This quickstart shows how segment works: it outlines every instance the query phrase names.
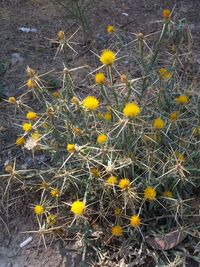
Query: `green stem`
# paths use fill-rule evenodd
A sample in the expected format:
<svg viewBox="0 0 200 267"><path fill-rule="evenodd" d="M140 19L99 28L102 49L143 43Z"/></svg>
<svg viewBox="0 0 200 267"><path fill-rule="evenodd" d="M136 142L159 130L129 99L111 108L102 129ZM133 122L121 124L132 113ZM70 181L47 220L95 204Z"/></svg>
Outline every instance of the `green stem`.
<svg viewBox="0 0 200 267"><path fill-rule="evenodd" d="M164 23L162 31L158 42L156 47L155 52L154 52L149 65L145 74L145 76L146 76L143 81L141 95L140 99L142 99L144 93L147 87L147 86L148 76L151 71L156 61L158 54L160 50L161 45L166 33L168 27L166 26L168 26L168 22L167 22L165 23Z"/></svg>
<svg viewBox="0 0 200 267"><path fill-rule="evenodd" d="M115 101L118 107L118 100L117 93L115 92L113 80L112 74L112 70L110 64L108 67L108 74L111 84L111 88L113 95L115 99Z"/></svg>

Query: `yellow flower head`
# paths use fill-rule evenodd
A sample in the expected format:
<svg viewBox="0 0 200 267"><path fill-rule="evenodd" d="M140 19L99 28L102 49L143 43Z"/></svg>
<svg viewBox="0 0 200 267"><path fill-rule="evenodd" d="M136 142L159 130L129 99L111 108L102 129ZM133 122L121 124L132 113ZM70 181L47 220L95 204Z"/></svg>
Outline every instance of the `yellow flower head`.
<svg viewBox="0 0 200 267"><path fill-rule="evenodd" d="M29 120L33 120L37 118L37 114L34 112L30 111L26 114L26 118Z"/></svg>
<svg viewBox="0 0 200 267"><path fill-rule="evenodd" d="M179 97L175 98L175 101L180 104L184 104L183 105L188 103L189 101L189 100L188 96L184 95L180 95Z"/></svg>
<svg viewBox="0 0 200 267"><path fill-rule="evenodd" d="M37 132L33 132L35 133L32 133L31 137L36 140L38 140L39 139L41 135Z"/></svg>
<svg viewBox="0 0 200 267"><path fill-rule="evenodd" d="M122 235L123 231L121 226L117 225L113 227L112 227L111 231L113 236L114 236L118 237Z"/></svg>
<svg viewBox="0 0 200 267"><path fill-rule="evenodd" d="M71 206L71 210L74 214L79 216L83 214L85 210L85 206L84 202L80 201L76 200L78 201L73 202Z"/></svg>
<svg viewBox="0 0 200 267"><path fill-rule="evenodd" d="M78 98L74 96L75 97L72 97L71 101L74 105L79 106L80 104L80 102Z"/></svg>
<svg viewBox="0 0 200 267"><path fill-rule="evenodd" d="M118 186L119 184L119 186L122 190L126 190L129 189L130 185L130 180L126 178L120 180Z"/></svg>
<svg viewBox="0 0 200 267"><path fill-rule="evenodd" d="M186 159L184 154L177 151L176 150L175 154L178 161L179 162L184 162L185 160Z"/></svg>
<svg viewBox="0 0 200 267"><path fill-rule="evenodd" d="M59 194L60 192L58 188L55 188L50 191L50 195L54 198L60 197L59 196Z"/></svg>
<svg viewBox="0 0 200 267"><path fill-rule="evenodd" d="M103 118L107 121L110 121L112 118L112 116L110 112L107 112L103 114Z"/></svg>
<svg viewBox="0 0 200 267"><path fill-rule="evenodd" d="M104 65L112 65L114 63L115 59L115 55L113 51L111 50L104 50L101 55L100 58L100 62Z"/></svg>
<svg viewBox="0 0 200 267"><path fill-rule="evenodd" d="M179 113L180 112L177 111L170 113L169 116L170 121L176 121L178 119Z"/></svg>
<svg viewBox="0 0 200 267"><path fill-rule="evenodd" d="M121 210L119 207L117 207L114 209L114 213L116 217L119 217L122 211Z"/></svg>
<svg viewBox="0 0 200 267"><path fill-rule="evenodd" d="M31 78L35 76L36 75L36 71L33 69L29 67L27 67L26 72L27 76Z"/></svg>
<svg viewBox="0 0 200 267"><path fill-rule="evenodd" d="M127 117L137 117L140 113L141 111L138 105L134 102L129 102L131 103L127 103L124 108L123 111L124 116Z"/></svg>
<svg viewBox="0 0 200 267"><path fill-rule="evenodd" d="M165 126L165 122L160 118L156 118L153 122L153 128L156 130L163 129Z"/></svg>
<svg viewBox="0 0 200 267"><path fill-rule="evenodd" d="M107 184L109 185L113 185L117 184L117 177L113 176L110 176L106 181Z"/></svg>
<svg viewBox="0 0 200 267"><path fill-rule="evenodd" d="M16 104L17 102L16 98L14 97L9 97L8 100L8 102L12 104Z"/></svg>
<svg viewBox="0 0 200 267"><path fill-rule="evenodd" d="M124 74L123 73L120 77L121 82L124 83L128 83L129 82L127 76Z"/></svg>
<svg viewBox="0 0 200 267"><path fill-rule="evenodd" d="M102 144L106 143L107 139L108 139L106 135L104 134L99 134L97 138L97 142L98 144Z"/></svg>
<svg viewBox="0 0 200 267"><path fill-rule="evenodd" d="M96 110L98 108L99 102L96 98L92 96L89 96L85 98L82 103L85 108L89 110Z"/></svg>
<svg viewBox="0 0 200 267"><path fill-rule="evenodd" d="M93 176L96 178L99 178L100 176L100 174L97 168L92 168L91 167L90 172L92 175Z"/></svg>
<svg viewBox="0 0 200 267"><path fill-rule="evenodd" d="M57 35L60 40L63 40L65 37L65 32L63 31L59 31Z"/></svg>
<svg viewBox="0 0 200 267"><path fill-rule="evenodd" d="M13 164L12 163L8 163L5 167L5 171L10 174L13 173Z"/></svg>
<svg viewBox="0 0 200 267"><path fill-rule="evenodd" d="M156 200L156 190L154 188L149 186L150 187L147 187L144 191L144 197L146 200L150 200L151 201Z"/></svg>
<svg viewBox="0 0 200 267"><path fill-rule="evenodd" d="M56 223L57 219L57 217L53 214L49 214L51 215L48 215L46 220L48 224L53 225Z"/></svg>
<svg viewBox="0 0 200 267"><path fill-rule="evenodd" d="M171 72L170 72L165 68L160 68L159 71L159 75L161 80L163 80L171 78L172 76Z"/></svg>
<svg viewBox="0 0 200 267"><path fill-rule="evenodd" d="M31 123L24 123L22 126L23 130L26 132L30 131L32 128L32 127Z"/></svg>
<svg viewBox="0 0 200 267"><path fill-rule="evenodd" d="M172 198L173 196L172 192L171 191L167 191L167 190L163 192L163 196L164 196L168 198Z"/></svg>
<svg viewBox="0 0 200 267"><path fill-rule="evenodd" d="M76 127L73 129L73 133L78 136L81 136L82 132L80 128Z"/></svg>
<svg viewBox="0 0 200 267"><path fill-rule="evenodd" d="M69 153L71 153L75 152L76 148L75 150L75 145L73 144L67 144L67 147L66 148Z"/></svg>
<svg viewBox="0 0 200 267"><path fill-rule="evenodd" d="M22 137L18 137L16 140L15 144L19 146L21 146L25 143L25 139Z"/></svg>
<svg viewBox="0 0 200 267"><path fill-rule="evenodd" d="M164 9L162 13L163 18L165 19L169 19L171 14L171 11L167 9Z"/></svg>
<svg viewBox="0 0 200 267"><path fill-rule="evenodd" d="M29 78L31 79L28 79L27 83L27 87L30 89L34 89L38 87L36 82L34 81L36 80Z"/></svg>
<svg viewBox="0 0 200 267"><path fill-rule="evenodd" d="M108 25L107 28L107 32L110 34L114 32L115 32L115 30L114 26L110 25Z"/></svg>
<svg viewBox="0 0 200 267"><path fill-rule="evenodd" d="M59 91L56 91L52 93L53 97L57 98L61 97L61 95Z"/></svg>
<svg viewBox="0 0 200 267"><path fill-rule="evenodd" d="M196 136L200 135L200 127L195 127L193 130L194 135Z"/></svg>
<svg viewBox="0 0 200 267"><path fill-rule="evenodd" d="M34 208L34 212L36 215L40 215L44 213L44 207L40 205L36 205Z"/></svg>
<svg viewBox="0 0 200 267"><path fill-rule="evenodd" d="M98 73L96 73L95 76L95 83L98 84L104 84L105 82L105 77L104 73L100 72Z"/></svg>
<svg viewBox="0 0 200 267"><path fill-rule="evenodd" d="M130 225L134 227L135 228L139 227L141 224L141 220L139 216L137 215L133 215L130 219Z"/></svg>

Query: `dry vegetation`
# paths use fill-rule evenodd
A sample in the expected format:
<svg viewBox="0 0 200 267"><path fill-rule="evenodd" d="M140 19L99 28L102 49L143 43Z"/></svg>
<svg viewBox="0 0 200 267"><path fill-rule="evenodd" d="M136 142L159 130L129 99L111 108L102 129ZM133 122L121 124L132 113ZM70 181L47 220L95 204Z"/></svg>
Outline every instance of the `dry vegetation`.
<svg viewBox="0 0 200 267"><path fill-rule="evenodd" d="M2 188L2 205L7 211L20 194L25 204L33 215L38 229L29 229L28 233L39 235L39 243L47 247L47 240L75 240L81 243L80 252L83 264L91 266L186 266L192 260L192 265L199 261L199 205L200 171L199 167L200 113L200 98L196 77L185 67L187 63L191 63L192 38L186 20L175 16L176 10L163 10L158 19L158 30L149 34L126 32L114 25L108 25L107 30L108 45L99 51L97 47L91 45L91 38L84 6L81 1L76 1L70 12L80 26L70 35L61 29L50 42L56 50L55 55L56 60L61 60L63 67L59 72L52 70L40 73L30 65L26 71L27 79L21 86L22 95L13 95L4 100L12 115L12 124L19 130L14 147L24 156L19 160L17 156L5 163L1 174ZM96 61L96 67L92 67L85 63L77 67L77 45L81 38L84 45L84 53L90 52ZM43 158L40 163L27 168L26 159L29 155L33 158ZM9 229L3 215L0 217L8 233ZM54 2L62 5L61 1Z"/></svg>

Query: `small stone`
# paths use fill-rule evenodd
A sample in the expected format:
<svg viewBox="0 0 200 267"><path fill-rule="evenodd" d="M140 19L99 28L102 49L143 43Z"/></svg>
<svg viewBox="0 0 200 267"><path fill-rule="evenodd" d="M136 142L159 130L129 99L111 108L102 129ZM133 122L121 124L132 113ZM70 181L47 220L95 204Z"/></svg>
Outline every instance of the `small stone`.
<svg viewBox="0 0 200 267"><path fill-rule="evenodd" d="M24 62L24 58L22 57L20 53L12 53L11 58L11 65L13 66L17 64L22 64Z"/></svg>

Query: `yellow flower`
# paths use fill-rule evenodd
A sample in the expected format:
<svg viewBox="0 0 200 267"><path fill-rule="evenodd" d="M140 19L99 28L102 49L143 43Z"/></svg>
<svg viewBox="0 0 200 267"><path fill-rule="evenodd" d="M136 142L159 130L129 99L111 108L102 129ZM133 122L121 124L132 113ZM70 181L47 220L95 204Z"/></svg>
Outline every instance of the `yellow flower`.
<svg viewBox="0 0 200 267"><path fill-rule="evenodd" d="M50 185L49 184L48 182L44 181L41 183L41 188L47 190L48 190Z"/></svg>
<svg viewBox="0 0 200 267"><path fill-rule="evenodd" d="M41 135L37 132L33 132L35 133L31 133L33 134L31 135L33 139L38 140L39 139Z"/></svg>
<svg viewBox="0 0 200 267"><path fill-rule="evenodd" d="M59 189L55 188L50 191L50 195L54 198L60 197L59 196Z"/></svg>
<svg viewBox="0 0 200 267"><path fill-rule="evenodd" d="M46 130L49 126L50 125L46 122L45 121L42 125Z"/></svg>
<svg viewBox="0 0 200 267"><path fill-rule="evenodd" d="M71 153L75 152L76 148L75 150L75 145L73 144L67 144L67 147L66 148L69 153Z"/></svg>
<svg viewBox="0 0 200 267"><path fill-rule="evenodd" d="M35 76L36 75L36 71L33 69L29 67L27 67L26 72L28 77L30 77L30 78Z"/></svg>
<svg viewBox="0 0 200 267"><path fill-rule="evenodd" d="M23 130L26 132L30 131L32 128L32 127L31 123L24 123L22 126Z"/></svg>
<svg viewBox="0 0 200 267"><path fill-rule="evenodd" d="M189 102L189 98L185 95L180 95L179 97L175 98L175 101L180 104L187 104Z"/></svg>
<svg viewBox="0 0 200 267"><path fill-rule="evenodd" d="M168 198L172 198L173 196L172 192L171 191L167 191L167 190L163 192L163 196L164 196Z"/></svg>
<svg viewBox="0 0 200 267"><path fill-rule="evenodd" d="M80 128L75 127L73 130L74 134L78 136L81 136L82 132Z"/></svg>
<svg viewBox="0 0 200 267"><path fill-rule="evenodd" d="M51 94L56 98L59 98L61 95L59 91L56 91Z"/></svg>
<svg viewBox="0 0 200 267"><path fill-rule="evenodd" d="M92 168L91 167L90 172L95 178L99 178L100 176L100 174L97 168Z"/></svg>
<svg viewBox="0 0 200 267"><path fill-rule="evenodd" d="M110 121L112 118L112 116L110 112L107 112L103 114L103 118L107 121Z"/></svg>
<svg viewBox="0 0 200 267"><path fill-rule="evenodd" d="M156 190L152 187L148 186L150 187L147 187L144 191L144 197L147 201L148 200L152 201L156 199Z"/></svg>
<svg viewBox="0 0 200 267"><path fill-rule="evenodd" d="M165 122L160 118L156 118L158 119L155 119L153 123L153 127L155 130L162 129L165 127Z"/></svg>
<svg viewBox="0 0 200 267"><path fill-rule="evenodd" d="M32 78L28 79L27 83L27 87L30 89L34 89L37 88L37 84L34 79L30 79Z"/></svg>
<svg viewBox="0 0 200 267"><path fill-rule="evenodd" d="M34 208L34 212L36 215L40 215L44 213L44 207L40 205L36 205Z"/></svg>
<svg viewBox="0 0 200 267"><path fill-rule="evenodd" d="M137 117L140 113L141 111L138 105L134 102L129 102L131 103L127 103L124 108L123 111L124 116L127 117Z"/></svg>
<svg viewBox="0 0 200 267"><path fill-rule="evenodd" d="M117 225L113 227L112 227L111 231L113 236L114 236L118 237L122 235L123 231L121 226Z"/></svg>
<svg viewBox="0 0 200 267"><path fill-rule="evenodd" d="M8 100L8 102L12 104L16 104L17 102L15 97L9 97Z"/></svg>
<svg viewBox="0 0 200 267"><path fill-rule="evenodd" d="M128 83L129 82L127 76L124 74L123 73L120 77L121 82L124 83Z"/></svg>
<svg viewBox="0 0 200 267"><path fill-rule="evenodd" d="M49 215L48 215L46 220L48 224L53 225L55 224L57 220L56 221L57 217L55 215L51 214Z"/></svg>
<svg viewBox="0 0 200 267"><path fill-rule="evenodd" d="M85 98L82 103L85 108L89 110L96 110L98 108L99 102L96 98L92 96L89 96Z"/></svg>
<svg viewBox="0 0 200 267"><path fill-rule="evenodd" d="M8 163L5 167L5 171L10 174L13 173L13 164L12 163Z"/></svg>
<svg viewBox="0 0 200 267"><path fill-rule="evenodd" d="M130 225L134 227L135 228L139 227L141 224L141 220L139 216L137 215L133 215L130 219Z"/></svg>
<svg viewBox="0 0 200 267"><path fill-rule="evenodd" d="M15 144L19 146L21 146L25 143L25 139L22 137L18 137L16 140Z"/></svg>
<svg viewBox="0 0 200 267"><path fill-rule="evenodd" d="M57 35L60 40L63 40L65 37L65 32L63 31L59 31Z"/></svg>
<svg viewBox="0 0 200 267"><path fill-rule="evenodd" d="M171 11L167 9L164 9L162 13L163 18L165 19L169 19L171 14Z"/></svg>
<svg viewBox="0 0 200 267"><path fill-rule="evenodd" d="M179 113L180 112L177 111L170 113L169 116L170 121L176 121L178 119Z"/></svg>
<svg viewBox="0 0 200 267"><path fill-rule="evenodd" d="M95 80L96 84L104 84L105 80L105 76L104 73L103 73L99 72L101 73L96 73L95 76Z"/></svg>
<svg viewBox="0 0 200 267"><path fill-rule="evenodd" d="M80 102L78 98L74 96L75 97L72 97L71 101L74 105L79 106L80 104Z"/></svg>
<svg viewBox="0 0 200 267"><path fill-rule="evenodd" d="M110 25L108 25L107 28L107 32L110 34L114 32L115 32L115 30L114 26Z"/></svg>
<svg viewBox="0 0 200 267"><path fill-rule="evenodd" d="M193 132L195 136L196 136L200 135L200 127L197 127L193 129Z"/></svg>
<svg viewBox="0 0 200 267"><path fill-rule="evenodd" d="M126 178L122 179L119 181L119 187L123 190L127 190L129 188L130 184L130 180Z"/></svg>
<svg viewBox="0 0 200 267"><path fill-rule="evenodd" d="M101 55L100 58L100 62L105 65L110 65L114 63L115 59L115 55L113 51L111 50L104 50Z"/></svg>
<svg viewBox="0 0 200 267"><path fill-rule="evenodd" d="M26 118L29 120L33 120L37 118L37 114L34 112L30 111L26 114Z"/></svg>
<svg viewBox="0 0 200 267"><path fill-rule="evenodd" d="M107 139L108 139L106 135L104 134L99 134L97 138L97 142L98 144L102 144L106 143Z"/></svg>
<svg viewBox="0 0 200 267"><path fill-rule="evenodd" d="M110 185L114 185L117 184L117 178L114 176L110 176L106 181L106 183Z"/></svg>
<svg viewBox="0 0 200 267"><path fill-rule="evenodd" d="M117 206L114 210L114 213L116 217L119 217L121 213L121 209L118 207Z"/></svg>
<svg viewBox="0 0 200 267"><path fill-rule="evenodd" d="M184 154L177 151L176 150L175 154L178 161L179 162L184 162L185 160L186 159Z"/></svg>
<svg viewBox="0 0 200 267"><path fill-rule="evenodd" d="M160 80L161 79L163 80L171 78L172 76L171 72L170 72L165 68L160 68L159 71Z"/></svg>
<svg viewBox="0 0 200 267"><path fill-rule="evenodd" d="M71 206L71 211L76 215L82 215L84 213L85 209L85 205L82 201L78 201L78 200L74 202L73 202Z"/></svg>

